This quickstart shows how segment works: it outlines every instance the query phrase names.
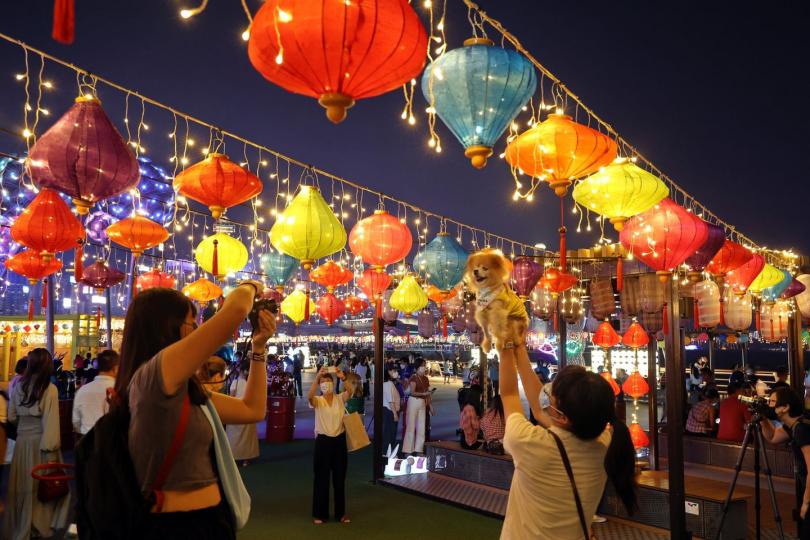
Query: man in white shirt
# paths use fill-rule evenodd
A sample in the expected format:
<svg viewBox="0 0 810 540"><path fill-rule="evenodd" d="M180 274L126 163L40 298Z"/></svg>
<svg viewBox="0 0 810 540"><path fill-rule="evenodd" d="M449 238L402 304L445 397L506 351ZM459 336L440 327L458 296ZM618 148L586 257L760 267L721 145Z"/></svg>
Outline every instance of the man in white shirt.
<svg viewBox="0 0 810 540"><path fill-rule="evenodd" d="M112 350L106 350L99 354L97 360L99 373L91 382L84 385L76 392L73 405L72 420L75 432L81 435L85 435L108 410L107 393L114 385L119 363L119 354Z"/></svg>

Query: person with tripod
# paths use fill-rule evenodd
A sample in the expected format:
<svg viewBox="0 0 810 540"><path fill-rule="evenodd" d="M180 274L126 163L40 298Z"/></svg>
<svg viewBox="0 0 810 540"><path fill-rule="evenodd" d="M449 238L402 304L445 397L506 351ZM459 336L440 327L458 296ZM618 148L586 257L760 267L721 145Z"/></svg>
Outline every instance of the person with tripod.
<svg viewBox="0 0 810 540"><path fill-rule="evenodd" d="M772 444L777 444L789 442L794 454L794 469L796 484L797 505L799 509L797 520L800 540L810 540L810 520L806 519L810 506L810 493L808 477L810 466L810 423L803 418L804 409L802 400L790 387L779 387L770 394L768 401L768 408L766 418L761 419L763 437ZM775 429L768 418L781 422L782 426Z"/></svg>

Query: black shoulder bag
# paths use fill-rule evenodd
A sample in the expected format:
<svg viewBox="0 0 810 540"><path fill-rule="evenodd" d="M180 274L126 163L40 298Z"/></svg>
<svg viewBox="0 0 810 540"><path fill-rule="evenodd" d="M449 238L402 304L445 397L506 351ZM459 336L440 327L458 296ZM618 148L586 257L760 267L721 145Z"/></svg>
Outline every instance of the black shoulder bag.
<svg viewBox="0 0 810 540"><path fill-rule="evenodd" d="M549 429L548 432L554 439L558 448L567 474L572 488L582 529L585 539L596 540L596 535L591 532L585 517L581 501L575 481L570 461L562 441L557 434Z"/></svg>

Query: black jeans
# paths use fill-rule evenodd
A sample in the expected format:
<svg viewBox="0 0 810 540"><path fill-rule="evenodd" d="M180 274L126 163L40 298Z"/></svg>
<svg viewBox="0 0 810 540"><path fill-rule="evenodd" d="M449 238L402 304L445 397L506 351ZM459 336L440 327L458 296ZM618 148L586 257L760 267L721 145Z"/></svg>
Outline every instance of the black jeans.
<svg viewBox="0 0 810 540"><path fill-rule="evenodd" d="M388 452L389 445L392 450L396 447L396 434L398 423L399 422L394 420L394 413L385 406L383 409L383 434L382 449L384 453Z"/></svg>
<svg viewBox="0 0 810 540"><path fill-rule="evenodd" d="M348 457L345 432L335 437L331 437L320 434L316 435L313 464L314 475L313 498L313 507L312 514L314 518L324 521L329 520L329 498L330 476L334 492L334 513L336 520L345 516L345 483Z"/></svg>
<svg viewBox="0 0 810 540"><path fill-rule="evenodd" d="M300 371L296 372L294 372L294 378L296 389L298 396L299 397L303 397L302 379L302 375Z"/></svg>
<svg viewBox="0 0 810 540"><path fill-rule="evenodd" d="M364 399L370 397L370 382L367 378L363 383Z"/></svg>
<svg viewBox="0 0 810 540"><path fill-rule="evenodd" d="M218 506L198 510L181 512L149 513L145 537L154 540L236 540L235 526L230 508L224 497Z"/></svg>

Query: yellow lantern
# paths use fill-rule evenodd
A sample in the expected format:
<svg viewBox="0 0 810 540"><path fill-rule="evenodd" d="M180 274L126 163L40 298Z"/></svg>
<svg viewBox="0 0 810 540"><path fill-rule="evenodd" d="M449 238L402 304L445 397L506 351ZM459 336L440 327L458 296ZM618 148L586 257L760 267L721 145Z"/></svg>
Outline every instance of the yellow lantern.
<svg viewBox="0 0 810 540"><path fill-rule="evenodd" d="M224 233L218 232L202 240L198 245L195 251L195 258L199 266L207 272L212 274L221 279L228 274L240 271L245 267L248 261L248 252L244 244L238 240Z"/></svg>
<svg viewBox="0 0 810 540"><path fill-rule="evenodd" d="M296 325L300 324L303 320L308 319L310 314L314 311L314 305L307 294L300 290L296 289L281 302L281 312L292 320Z"/></svg>
<svg viewBox="0 0 810 540"><path fill-rule="evenodd" d="M410 314L418 311L424 308L428 303L428 296L416 280L412 274L408 274L402 280L392 293L389 302L392 308L405 313Z"/></svg>
<svg viewBox="0 0 810 540"><path fill-rule="evenodd" d="M205 278L201 278L185 286L182 290L183 294L196 301L202 303L219 298L223 295L223 290L217 285Z"/></svg>
<svg viewBox="0 0 810 540"><path fill-rule="evenodd" d="M770 264L765 264L762 270L753 281L749 287L750 292L759 293L764 289L778 284L785 275L779 269Z"/></svg>
<svg viewBox="0 0 810 540"><path fill-rule="evenodd" d="M270 232L270 241L275 248L285 254L300 260L304 269L310 269L315 260L332 254L344 248L347 237L345 229L336 216L333 209L327 204L316 187L302 185L299 192L288 205L286 209L279 214Z"/></svg>
<svg viewBox="0 0 810 540"><path fill-rule="evenodd" d="M651 208L669 195L669 189L658 177L626 160L616 160L577 184L572 192L575 201L589 210L609 219L617 231L621 231L626 220Z"/></svg>

